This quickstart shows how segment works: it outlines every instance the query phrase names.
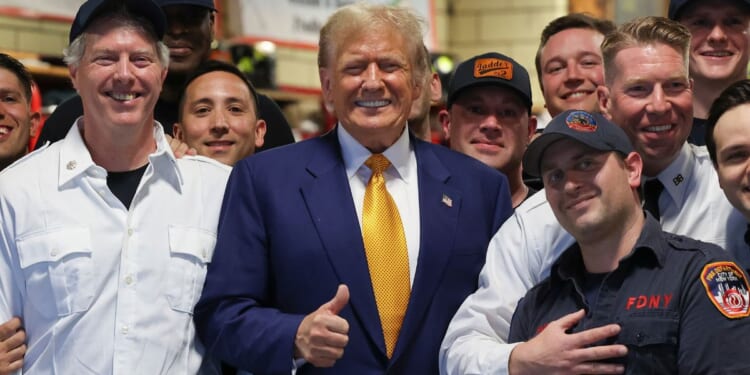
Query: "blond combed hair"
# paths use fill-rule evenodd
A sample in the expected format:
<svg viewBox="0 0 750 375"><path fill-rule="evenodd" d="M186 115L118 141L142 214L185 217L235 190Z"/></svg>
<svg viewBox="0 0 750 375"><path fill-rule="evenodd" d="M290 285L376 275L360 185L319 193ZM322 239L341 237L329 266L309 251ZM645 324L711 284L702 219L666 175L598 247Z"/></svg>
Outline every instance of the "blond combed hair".
<svg viewBox="0 0 750 375"><path fill-rule="evenodd" d="M342 40L347 36L370 32L374 30L383 29L395 31L404 39L413 72L412 77L415 82L422 82L427 68L425 55L426 51L423 45L423 38L424 20L409 8L405 7L363 3L360 2L339 8L336 12L331 15L320 31L319 41L318 62L319 68L327 68L331 63L330 59L335 56Z"/></svg>
<svg viewBox="0 0 750 375"><path fill-rule="evenodd" d="M614 31L606 35L601 47L604 62L605 80L608 86L614 81L614 60L617 54L624 49L633 47L662 44L672 48L683 56L686 72L689 62L689 52L691 35L688 29L680 23L663 17L651 16L637 18L623 24Z"/></svg>

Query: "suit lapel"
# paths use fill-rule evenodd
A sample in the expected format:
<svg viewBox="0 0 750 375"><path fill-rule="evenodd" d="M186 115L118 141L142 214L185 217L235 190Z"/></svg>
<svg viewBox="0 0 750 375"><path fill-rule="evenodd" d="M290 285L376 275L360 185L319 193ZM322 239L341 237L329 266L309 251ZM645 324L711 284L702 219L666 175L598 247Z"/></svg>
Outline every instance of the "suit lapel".
<svg viewBox="0 0 750 375"><path fill-rule="evenodd" d="M313 177L311 182L301 187L302 193L308 209L318 232L328 258L340 282L347 285L350 291L350 307L366 332L377 346L385 353L384 342L368 268L359 224L344 166L335 129L321 137L322 148L307 165L307 170Z"/></svg>
<svg viewBox="0 0 750 375"><path fill-rule="evenodd" d="M407 312L392 359L392 364L408 345L418 345L412 341L417 339L416 334L441 280L451 254L461 200L460 192L446 184L451 175L425 142L414 141L417 161L419 186L420 224L420 247L418 263Z"/></svg>

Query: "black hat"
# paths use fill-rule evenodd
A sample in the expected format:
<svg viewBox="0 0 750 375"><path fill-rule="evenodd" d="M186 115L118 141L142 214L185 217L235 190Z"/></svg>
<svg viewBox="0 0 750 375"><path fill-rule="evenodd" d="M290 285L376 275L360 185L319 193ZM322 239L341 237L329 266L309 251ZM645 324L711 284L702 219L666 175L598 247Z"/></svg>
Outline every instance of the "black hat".
<svg viewBox="0 0 750 375"><path fill-rule="evenodd" d="M216 11L213 0L155 0L157 4L161 7L172 5L192 5L207 8L213 11Z"/></svg>
<svg viewBox="0 0 750 375"><path fill-rule="evenodd" d="M532 104L532 96L529 75L526 69L511 58L499 53L491 52L473 57L459 64L453 74L449 84L447 102L449 108L456 99L461 91L467 88L483 85L493 85L509 87L517 91L526 106L530 111Z"/></svg>
<svg viewBox="0 0 750 375"><path fill-rule="evenodd" d="M669 4L668 14L668 18L673 20L677 20L680 13L685 7L685 6L694 1L688 0L671 0ZM750 0L744 0L741 2L750 7Z"/></svg>
<svg viewBox="0 0 750 375"><path fill-rule="evenodd" d="M542 134L529 145L523 157L523 168L526 173L535 177L541 177L540 166L543 154L550 145L562 139L572 139L599 151L616 151L626 155L634 151L632 144L623 130L599 113L591 113L580 110L568 110L554 117L545 128Z"/></svg>
<svg viewBox="0 0 750 375"><path fill-rule="evenodd" d="M80 6L71 27L69 35L69 42L73 42L90 24L94 20L98 17L99 13L108 6L115 4L123 4L133 13L144 17L150 21L159 40L162 40L166 27L166 18L160 7L152 0L88 0Z"/></svg>

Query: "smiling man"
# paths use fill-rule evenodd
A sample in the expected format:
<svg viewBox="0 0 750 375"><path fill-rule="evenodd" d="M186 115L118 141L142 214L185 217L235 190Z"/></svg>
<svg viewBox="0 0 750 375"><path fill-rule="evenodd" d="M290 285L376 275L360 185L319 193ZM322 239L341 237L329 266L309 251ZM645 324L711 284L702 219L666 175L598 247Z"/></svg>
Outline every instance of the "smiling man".
<svg viewBox="0 0 750 375"><path fill-rule="evenodd" d="M643 161L621 129L602 116L582 111L566 111L554 118L543 134L530 145L524 157L524 169L531 175L541 177L544 183L547 200L561 226L573 236L575 243L568 247L552 267L549 277L529 291L519 303L510 327L509 342L529 340L522 345L540 344L555 349L560 328L572 336L598 326L619 330L619 335L604 342L628 355L616 362L623 366L625 374L737 374L750 372L750 365L745 361L728 361L727 358L744 358L750 355L750 345L723 345L727 342L743 342L750 334L750 302L747 276L728 254L717 246L662 231L658 221L643 210L639 193ZM510 373L542 373L539 369L516 367Z"/></svg>
<svg viewBox="0 0 750 375"><path fill-rule="evenodd" d="M41 117L40 113L31 110L32 81L30 75L20 62L5 54L0 54L0 171L5 168L27 153L30 136L35 133Z"/></svg>
<svg viewBox="0 0 750 375"><path fill-rule="evenodd" d="M179 122L174 125L174 136L196 150L198 154L217 160L229 166L234 166L237 161L254 153L256 148L263 145L266 123L257 117L257 93L247 77L233 65L217 61L207 61L199 66L186 81L180 103L180 111Z"/></svg>
<svg viewBox="0 0 750 375"><path fill-rule="evenodd" d="M733 83L747 77L748 62L750 58L750 1L742 0L671 0L669 7L669 18L678 21L689 29L692 36L689 57L690 75L694 82L694 120L689 142L700 145L705 145L705 128L710 106L723 90Z"/></svg>
<svg viewBox="0 0 750 375"><path fill-rule="evenodd" d="M553 118L564 110L575 109L599 111L597 89L604 84L604 71L600 46L606 34L614 30L615 26L611 21L595 18L585 14L575 13L560 17L552 21L544 28L535 60L536 69L546 108Z"/></svg>
<svg viewBox="0 0 750 375"><path fill-rule="evenodd" d="M213 0L154 0L166 14L167 23L163 41L168 48L170 60L168 72L163 84L162 91L157 101L154 112L155 119L160 122L166 134L173 135L173 124L178 121L179 109L179 100L186 78L203 62L211 57L211 43L214 38L214 30L216 11ZM266 95L258 94L259 110L257 116L267 122L267 132L262 150L295 142L288 123L278 105ZM63 138L73 123L82 113L83 108L79 96L75 96L59 105L46 121L37 143L38 147L49 141L53 142Z"/></svg>
<svg viewBox="0 0 750 375"><path fill-rule="evenodd" d="M536 129L537 118L531 114L532 102L530 82L527 70L511 58L500 53L490 52L470 58L458 65L450 81L447 103L447 109L439 111L439 117L451 149L468 155L505 174L509 181L512 203L515 207L537 191L524 183L521 164L522 156Z"/></svg>
<svg viewBox="0 0 750 375"><path fill-rule="evenodd" d="M168 50L160 40L167 24L161 9L150 0L89 0L80 6L69 33L69 44L64 54L73 84L81 95L84 111L64 139L31 154L0 173L0 319L20 316L29 339L23 374L196 374L202 369L215 369L212 361L204 361L203 348L195 336L191 310L199 296L215 240L219 211L229 168L209 159L189 157L176 160L160 126L154 119L154 108L167 72Z"/></svg>
<svg viewBox="0 0 750 375"><path fill-rule="evenodd" d="M407 122L414 100L421 93L426 72L421 20L407 8L361 3L338 8L321 29L318 56L319 76L324 98L339 120L335 129L322 136L245 158L234 167L226 192L215 254L195 316L199 334L212 355L233 366L253 373L284 374L296 369L296 374L437 374L439 345L450 318L463 299L476 288L476 280L490 237L512 212L506 178L500 173L465 155L420 140L408 131Z"/></svg>
<svg viewBox="0 0 750 375"><path fill-rule="evenodd" d="M35 131L41 117L40 113L32 111L31 106L32 84L32 76L18 60L6 54L0 53L0 134L0 170L4 169L26 154L28 150L29 138ZM21 368L23 364L23 357L26 351L25 336L21 321L17 316L0 325L0 374L8 374Z"/></svg>

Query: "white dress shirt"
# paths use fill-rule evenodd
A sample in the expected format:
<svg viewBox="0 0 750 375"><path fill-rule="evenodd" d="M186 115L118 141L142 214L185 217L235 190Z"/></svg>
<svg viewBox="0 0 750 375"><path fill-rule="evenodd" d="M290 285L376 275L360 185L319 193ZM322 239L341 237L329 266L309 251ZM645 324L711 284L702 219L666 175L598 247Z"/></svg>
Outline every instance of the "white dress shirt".
<svg viewBox="0 0 750 375"><path fill-rule="evenodd" d="M511 319L517 303L529 289L549 276L551 266L561 253L574 243L574 239L557 222L543 190L526 200L503 225L490 242L485 265L479 276L479 289L467 298L450 323L440 351L440 365L442 374L507 374L510 354L515 345L506 343ZM659 199L662 228L667 231L714 243L733 252L731 236L742 237L747 222L728 202L718 184L718 178L705 148L686 144L682 148L677 159L657 176L665 187Z"/></svg>
<svg viewBox="0 0 750 375"><path fill-rule="evenodd" d="M419 194L416 158L409 137L408 132L405 128L401 135L396 142L382 153L391 163L384 173L387 189L399 210L407 243L411 283L413 284L419 251L420 217L419 212ZM365 191L372 172L364 163L373 154L348 133L344 127L339 124L337 133L352 195L361 229Z"/></svg>
<svg viewBox="0 0 750 375"><path fill-rule="evenodd" d="M195 335L192 310L200 295L216 239L216 231L223 193L230 169L210 159L199 157L175 159L158 123L153 127L157 148L149 157L149 163L128 210L108 188L106 170L94 164L81 136L77 122L63 140L31 154L0 173L0 321L20 315L26 328L28 349L25 357L23 374L197 374L203 363L203 349Z"/></svg>

